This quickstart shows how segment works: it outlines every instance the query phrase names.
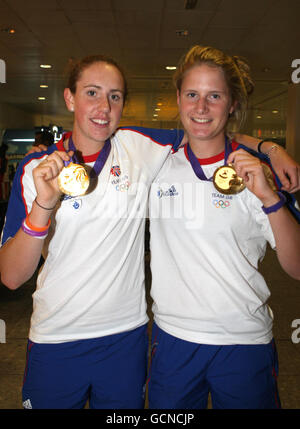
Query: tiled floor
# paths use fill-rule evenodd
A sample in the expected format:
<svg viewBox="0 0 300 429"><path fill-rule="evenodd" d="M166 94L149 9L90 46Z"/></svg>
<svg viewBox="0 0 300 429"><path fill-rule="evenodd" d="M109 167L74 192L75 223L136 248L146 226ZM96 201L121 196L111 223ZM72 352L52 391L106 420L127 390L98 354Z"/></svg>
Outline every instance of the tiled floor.
<svg viewBox="0 0 300 429"><path fill-rule="evenodd" d="M300 408L300 343L292 343L292 333L296 329L291 327L294 320L299 319L299 329L300 327L300 282L291 279L278 267L275 252L268 251L262 267L262 271L269 284L272 293L270 304L275 315L274 334L277 344L280 366L279 385L282 407L287 409ZM0 409L15 409L22 408L21 397L21 389L25 359L27 335L29 324L32 304L31 297L35 287L34 278L16 291L10 291L0 284L0 318L6 323L6 343L0 343ZM150 280L149 269L147 263L147 285L149 286ZM298 337L300 342L300 331Z"/></svg>

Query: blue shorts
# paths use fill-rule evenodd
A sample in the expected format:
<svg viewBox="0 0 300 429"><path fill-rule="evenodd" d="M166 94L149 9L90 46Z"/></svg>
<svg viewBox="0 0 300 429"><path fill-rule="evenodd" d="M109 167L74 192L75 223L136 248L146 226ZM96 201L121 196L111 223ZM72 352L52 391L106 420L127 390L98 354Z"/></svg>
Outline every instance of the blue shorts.
<svg viewBox="0 0 300 429"><path fill-rule="evenodd" d="M278 394L276 378L278 373L278 365L277 354L274 339L269 344L249 345L230 345L218 346L192 343L179 339L164 332L154 324L152 331L152 338L151 359L148 377L149 401L149 408L156 409L207 409L208 394L211 393L212 407L216 409L265 409L280 408L280 402Z"/></svg>
<svg viewBox="0 0 300 429"><path fill-rule="evenodd" d="M23 408L60 409L84 408L88 400L90 408L99 409L125 409L129 408L136 409L144 408L144 394L147 371L147 353L148 343L147 324L134 330L104 337L56 344L44 344L28 341L27 356L23 387Z"/></svg>

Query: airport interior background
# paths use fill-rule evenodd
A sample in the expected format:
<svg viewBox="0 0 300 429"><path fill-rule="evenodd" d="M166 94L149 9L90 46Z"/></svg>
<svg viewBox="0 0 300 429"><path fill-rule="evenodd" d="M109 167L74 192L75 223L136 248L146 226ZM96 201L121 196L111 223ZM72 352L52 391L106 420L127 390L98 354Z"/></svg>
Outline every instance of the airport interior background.
<svg viewBox="0 0 300 429"><path fill-rule="evenodd" d="M250 99L247 120L241 132L263 139L273 139L287 150L296 161L300 162L300 53L299 0L150 0L46 0L0 0L0 108L1 166L6 168L0 174L0 220L2 228L15 169L33 143L38 132L48 129L56 142L64 132L72 129L72 115L64 105L63 92L68 64L75 59L91 54L105 54L114 58L122 65L128 80L129 95L120 125L135 125L154 128L181 128L177 113L176 94L171 77L182 54L195 44L210 45L244 57L248 60L255 83L255 90ZM261 267L271 291L270 305L275 315L274 332L279 355L280 373L278 381L283 408L300 409L300 283L288 277L278 266L275 255L269 248ZM26 345L36 273L31 280L14 292L0 285L0 409L22 409L21 389L25 360ZM147 296L151 321L151 299L149 292L151 283L149 239L148 230L145 237L145 259Z"/></svg>

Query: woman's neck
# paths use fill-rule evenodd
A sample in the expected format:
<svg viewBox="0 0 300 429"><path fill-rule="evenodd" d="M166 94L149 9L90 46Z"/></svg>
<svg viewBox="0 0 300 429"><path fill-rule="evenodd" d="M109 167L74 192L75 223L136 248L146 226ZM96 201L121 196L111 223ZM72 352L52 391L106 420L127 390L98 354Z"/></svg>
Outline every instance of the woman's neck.
<svg viewBox="0 0 300 429"><path fill-rule="evenodd" d="M196 157L202 159L214 157L224 151L225 147L225 135L223 134L218 136L213 139L209 140L189 139L189 144L193 152Z"/></svg>
<svg viewBox="0 0 300 429"><path fill-rule="evenodd" d="M94 140L88 137L83 135L75 129L73 129L72 135L72 139L75 147L80 153L81 151L82 156L89 156L98 153L104 146L105 142Z"/></svg>

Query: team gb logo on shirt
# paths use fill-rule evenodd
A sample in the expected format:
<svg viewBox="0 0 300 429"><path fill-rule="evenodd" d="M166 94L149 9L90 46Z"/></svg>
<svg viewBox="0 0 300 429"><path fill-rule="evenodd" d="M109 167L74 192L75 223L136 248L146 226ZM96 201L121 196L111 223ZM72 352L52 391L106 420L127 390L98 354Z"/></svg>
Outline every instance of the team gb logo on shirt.
<svg viewBox="0 0 300 429"><path fill-rule="evenodd" d="M116 177L119 177L121 175L121 171L119 166L117 165L112 167L110 172L112 172L110 173Z"/></svg>
<svg viewBox="0 0 300 429"><path fill-rule="evenodd" d="M118 191L122 191L120 192L128 191L128 190L130 186L129 177L127 174L123 174L122 178L121 175L121 170L119 165L116 165L111 168L110 173L116 178L112 180L111 181L112 185L114 185L117 192Z"/></svg>

